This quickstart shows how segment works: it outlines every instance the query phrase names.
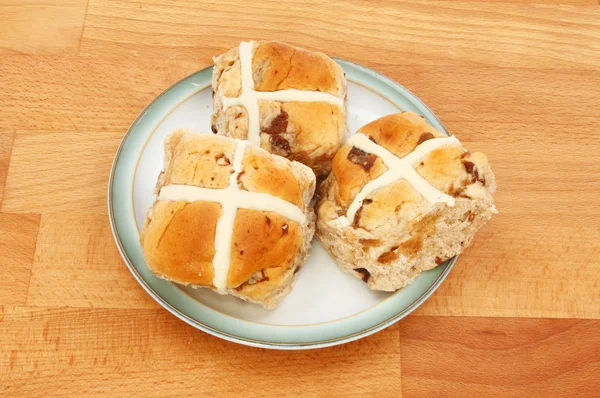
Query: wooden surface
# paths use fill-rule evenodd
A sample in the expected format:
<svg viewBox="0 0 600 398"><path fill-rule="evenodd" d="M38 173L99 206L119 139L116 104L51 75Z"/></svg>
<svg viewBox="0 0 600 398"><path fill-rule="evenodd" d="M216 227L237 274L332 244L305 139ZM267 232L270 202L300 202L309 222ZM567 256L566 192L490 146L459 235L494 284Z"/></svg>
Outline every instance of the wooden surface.
<svg viewBox="0 0 600 398"><path fill-rule="evenodd" d="M213 396L530 396L598 396L600 389L600 8L597 0L347 1L303 1L285 5L278 1L218 1L0 0L0 280L0 396L184 396L204 393ZM118 254L107 220L106 186L113 155L132 119L161 91L185 75L211 64L211 58L244 39L278 39L364 64L393 77L423 99L470 149L487 152L498 178L497 206L500 212L478 235L439 290L416 313L378 334L342 346L303 352L274 352L235 345L197 331L160 308L134 280Z"/></svg>

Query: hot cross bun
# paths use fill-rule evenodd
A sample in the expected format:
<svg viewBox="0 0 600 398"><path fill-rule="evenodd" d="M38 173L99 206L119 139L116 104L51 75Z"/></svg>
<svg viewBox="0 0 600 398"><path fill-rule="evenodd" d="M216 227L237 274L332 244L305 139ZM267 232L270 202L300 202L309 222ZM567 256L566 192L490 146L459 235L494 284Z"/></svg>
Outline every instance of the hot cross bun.
<svg viewBox="0 0 600 398"><path fill-rule="evenodd" d="M246 139L270 152L308 165L319 176L330 172L332 158L346 137L346 96L347 88L345 75L341 67L323 53L313 52L275 41L255 42L242 42L239 46L216 58L213 76L213 88L214 94L212 124L213 132L233 138Z"/></svg>
<svg viewBox="0 0 600 398"><path fill-rule="evenodd" d="M431 269L459 253L470 244L476 231L484 225L496 211L494 205L495 178L485 155L481 153L469 153L455 137L448 137L431 126L419 114L404 112L383 117L362 127L337 153L333 161L332 172L320 187L317 208L317 235L324 246L342 269L362 279L374 290L394 291L412 282L422 271Z"/></svg>
<svg viewBox="0 0 600 398"><path fill-rule="evenodd" d="M182 284L210 288L222 294L228 294L272 309L290 291L296 273L304 263L314 231L314 213L310 205L315 187L315 174L306 166L269 153L246 142L208 134L199 134L184 130L176 130L166 138L164 168L158 179L156 190L157 198L147 215L140 238L147 265L159 277Z"/></svg>

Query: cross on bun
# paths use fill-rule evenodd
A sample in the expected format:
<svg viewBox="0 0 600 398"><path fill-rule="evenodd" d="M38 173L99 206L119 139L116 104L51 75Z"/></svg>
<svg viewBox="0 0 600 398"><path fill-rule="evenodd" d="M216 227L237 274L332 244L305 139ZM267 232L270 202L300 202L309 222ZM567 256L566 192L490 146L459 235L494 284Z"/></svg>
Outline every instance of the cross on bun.
<svg viewBox="0 0 600 398"><path fill-rule="evenodd" d="M346 95L347 89L345 75L341 67L323 53L309 51L283 43L272 41L243 42L237 47L214 59L213 86L214 95L213 104L212 129L214 133L240 139L246 139L270 152L309 165L317 175L325 175L331 170L331 160L346 137Z"/></svg>
<svg viewBox="0 0 600 398"><path fill-rule="evenodd" d="M492 195L497 184L485 154L469 153L455 137L447 137L427 123L421 116L411 112L404 112L383 117L362 127L334 156L331 175L320 186L317 207L317 235L326 249L342 269L364 280L372 290L394 291L408 285L423 271L431 269L459 253L470 244L475 234L496 212Z"/></svg>
<svg viewBox="0 0 600 398"><path fill-rule="evenodd" d="M314 231L314 213L310 205L315 187L315 174L306 166L271 154L242 141L178 129L166 137L164 168L158 179L156 190L157 199L149 211L142 230L140 240L148 267L159 277L182 284L210 288L222 294L228 294L272 309L290 290L296 273L304 263Z"/></svg>

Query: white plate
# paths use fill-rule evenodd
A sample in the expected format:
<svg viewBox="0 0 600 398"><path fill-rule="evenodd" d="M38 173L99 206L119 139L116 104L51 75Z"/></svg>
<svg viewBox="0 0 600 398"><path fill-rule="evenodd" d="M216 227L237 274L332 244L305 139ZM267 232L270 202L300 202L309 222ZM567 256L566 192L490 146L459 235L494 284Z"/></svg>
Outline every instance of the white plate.
<svg viewBox="0 0 600 398"><path fill-rule="evenodd" d="M277 309L270 311L229 296L221 296L207 289L193 289L155 278L145 264L139 245L139 232L148 209L154 201L153 190L162 167L164 138L175 128L190 128L199 132L210 132L210 117L212 110L211 67L184 79L165 91L144 110L130 128L115 158L109 186L109 207L114 235L125 261L138 280L155 299L172 312L189 323L212 334L241 343L272 348L295 348L320 347L350 341L372 333L392 323L416 308L440 283L452 266L454 259L430 271L423 273L412 285L393 294L372 291L360 280L342 272L315 239L308 260L298 275L292 293L283 299ZM348 125L352 133L365 124L385 115L403 110L411 110L424 115L429 122L441 131L446 131L433 113L409 91L376 72L346 61L337 60L345 70L349 80L348 95Z"/></svg>

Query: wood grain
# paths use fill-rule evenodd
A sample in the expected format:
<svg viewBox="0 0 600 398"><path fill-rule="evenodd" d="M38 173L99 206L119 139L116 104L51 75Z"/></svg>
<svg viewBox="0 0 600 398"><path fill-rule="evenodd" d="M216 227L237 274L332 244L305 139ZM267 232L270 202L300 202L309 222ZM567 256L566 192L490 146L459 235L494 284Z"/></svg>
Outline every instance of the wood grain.
<svg viewBox="0 0 600 398"><path fill-rule="evenodd" d="M50 2L39 0L0 0L0 54L76 54L79 48L87 4L87 0L54 0Z"/></svg>
<svg viewBox="0 0 600 398"><path fill-rule="evenodd" d="M402 2L374 1L367 2L335 0L326 3L315 0L289 3L284 6L277 0L261 1L239 13L239 3L233 0L202 3L146 0L126 3L115 0L90 0L80 55L112 55L186 59L191 60L204 59L234 46L242 39L277 39L327 52L332 55L358 61L383 60L392 65L436 65L461 64L509 67L574 68L596 69L598 51L600 47L600 9L597 5L581 6L546 4L527 5L503 2L421 1Z"/></svg>
<svg viewBox="0 0 600 398"><path fill-rule="evenodd" d="M417 310L416 314L468 316L512 316L537 317L598 318L600 313L600 266L596 260L600 254L598 243L600 239L600 218L598 214L553 216L540 214L513 214L502 213L479 233L472 245L460 258L448 278L430 299ZM487 242L496 242L492 248Z"/></svg>
<svg viewBox="0 0 600 398"><path fill-rule="evenodd" d="M110 228L106 220L107 216L93 213L78 215L63 213L54 213L42 217L27 300L27 305L38 307L81 307L104 308L159 308L158 304L142 289L124 264L116 247Z"/></svg>
<svg viewBox="0 0 600 398"><path fill-rule="evenodd" d="M403 396L408 397L439 396L449 397L482 396L529 397L595 397L600 387L600 380L597 376L600 371L600 320L565 320L485 318L419 317L410 317L400 323Z"/></svg>
<svg viewBox="0 0 600 398"><path fill-rule="evenodd" d="M600 226L600 153L594 132L600 111L596 104L600 94L600 74L590 75L579 71L545 71L540 77L523 69L503 69L495 67L465 67L453 72L453 79L444 79L444 67L413 68L403 65L394 70L379 64L378 69L401 81L427 102L442 119L450 131L458 135L471 150L481 150L488 154L498 178L500 188L496 197L500 214L480 233L472 247L460 260L448 281L417 313L433 315L514 316L596 318L600 312L598 265L592 259L599 255ZM7 192L0 206L1 211L19 213L81 213L81 226L86 216L106 214L106 183L112 159L123 133L144 105L173 81L195 70L197 64L174 61L148 63L136 57L127 61L127 65L111 67L115 59L95 60L92 67L85 57L68 60L45 58L39 69L39 61L19 62L16 57L8 57L8 71L21 64L21 70L13 73L6 100L0 99L0 110L17 131L6 185ZM77 299L84 286L93 286L93 278L80 286L68 286L49 297L38 284L33 291L35 299L65 301L71 306L128 306L110 299L103 301ZM29 93L25 88L36 80L40 81L40 92ZM141 288L126 284L119 294L126 295L133 288L143 295ZM577 98L577 106L565 106L566 98ZM74 75L66 92L62 86L65 79ZM585 232L578 240L572 239L581 229ZM46 153L48 161L40 162L40 153ZM587 131L591 134L573 134L573 131ZM566 273L571 283L564 283ZM119 268L118 258L112 267ZM145 85L138 83L143 76Z"/></svg>
<svg viewBox="0 0 600 398"><path fill-rule="evenodd" d="M0 98L0 118L9 131L67 133L84 133L89 137L109 134L119 140L140 111L157 95L176 81L202 67L200 63L166 60L146 60L113 57L101 58L17 56L7 55L0 61L0 74L3 78L3 94ZM202 65L208 66L211 61L207 58Z"/></svg>
<svg viewBox="0 0 600 398"><path fill-rule="evenodd" d="M2 287L0 290L0 303L5 304L19 304L24 305L26 301L38 231L40 216L34 214L24 215L20 215L0 213L0 279L2 282Z"/></svg>
<svg viewBox="0 0 600 398"><path fill-rule="evenodd" d="M6 187L0 209L6 212L51 212L62 211L74 213L90 210L95 211L99 214L105 214L107 206L106 199L106 184L113 157L121 137L109 133L89 134L82 132L38 133L19 133L15 136L11 162L6 182ZM40 153L47 159L56 159L53 161L40 161ZM65 168L65 163L73 166Z"/></svg>
<svg viewBox="0 0 600 398"><path fill-rule="evenodd" d="M3 195L6 178L7 173L10 161L13 143L14 137L14 133L9 131L0 131L0 202L1 202Z"/></svg>
<svg viewBox="0 0 600 398"><path fill-rule="evenodd" d="M179 0L62 0L53 2L0 0L0 279L0 396L159 396L172 395L317 396L596 396L599 389L600 255L600 105L600 6L597 0L348 1L283 3L273 0L242 3L232 0L195 2ZM212 63L210 58L236 45L242 39L276 39L358 62L390 76L417 94L470 149L487 153L498 179L497 206L500 212L479 234L436 293L409 318L366 339L338 347L304 352L272 352L228 343L191 328L159 307L138 285L121 260L111 236L106 209L106 185L113 156L126 129L148 102L177 80Z"/></svg>
<svg viewBox="0 0 600 398"><path fill-rule="evenodd" d="M106 310L44 309L21 307L5 307L0 314L2 325L0 332L0 395L13 397L56 396L131 396L168 396L207 394L214 396L300 396L319 397L330 395L356 397L372 394L385 397L397 396L401 392L400 351L397 325L368 338L339 347L301 352L264 350L236 345L205 334L187 325L163 310Z"/></svg>

